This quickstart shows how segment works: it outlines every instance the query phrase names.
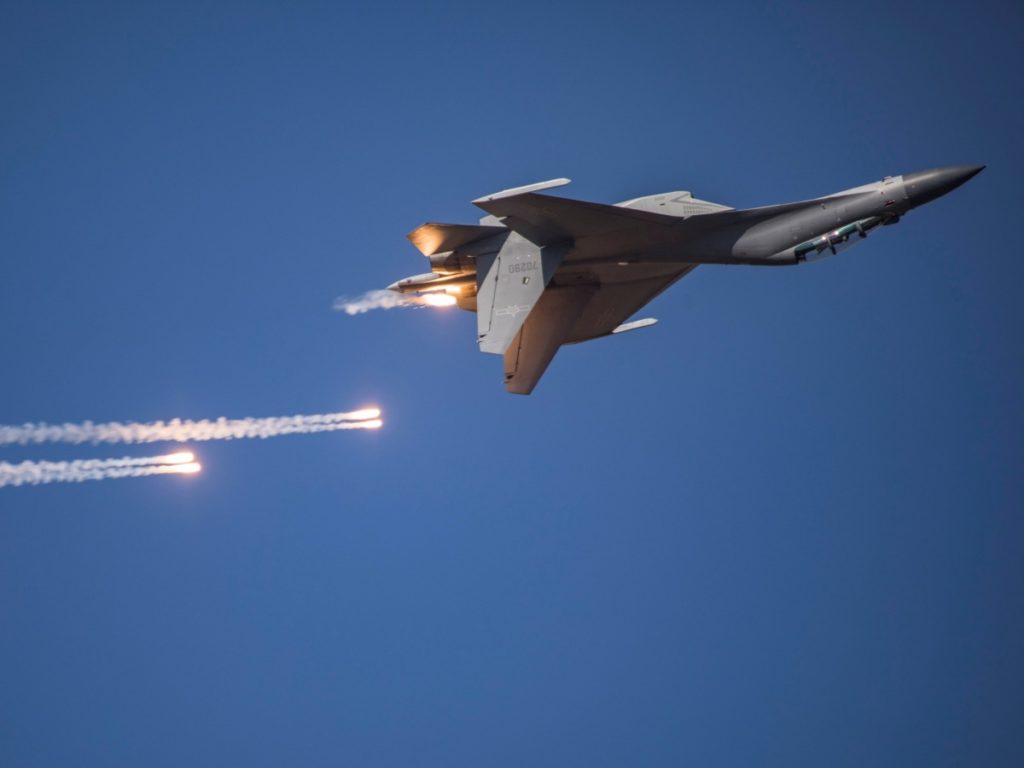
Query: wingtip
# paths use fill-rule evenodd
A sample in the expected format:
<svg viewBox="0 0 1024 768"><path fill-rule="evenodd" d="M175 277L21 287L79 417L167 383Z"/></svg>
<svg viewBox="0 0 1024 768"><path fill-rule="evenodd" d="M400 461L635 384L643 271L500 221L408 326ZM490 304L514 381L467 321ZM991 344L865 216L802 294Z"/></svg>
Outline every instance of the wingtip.
<svg viewBox="0 0 1024 768"><path fill-rule="evenodd" d="M627 332L654 325L659 321L655 318L643 318L621 324L613 329L610 333L614 335Z"/></svg>
<svg viewBox="0 0 1024 768"><path fill-rule="evenodd" d="M563 177L550 180L504 190L472 200L472 203L477 205L490 202L498 199L536 192L552 188L563 186L572 183L570 179Z"/></svg>

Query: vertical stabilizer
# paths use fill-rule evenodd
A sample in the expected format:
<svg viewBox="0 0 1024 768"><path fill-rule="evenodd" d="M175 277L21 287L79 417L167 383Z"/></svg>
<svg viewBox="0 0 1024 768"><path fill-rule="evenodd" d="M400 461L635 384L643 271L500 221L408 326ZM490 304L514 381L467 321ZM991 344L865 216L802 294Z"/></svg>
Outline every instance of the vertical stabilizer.
<svg viewBox="0 0 1024 768"><path fill-rule="evenodd" d="M535 305L569 249L565 244L538 246L516 233L512 233L496 254L481 255L477 260L477 279L478 283L477 304L478 340L481 351L497 354L503 354Z"/></svg>

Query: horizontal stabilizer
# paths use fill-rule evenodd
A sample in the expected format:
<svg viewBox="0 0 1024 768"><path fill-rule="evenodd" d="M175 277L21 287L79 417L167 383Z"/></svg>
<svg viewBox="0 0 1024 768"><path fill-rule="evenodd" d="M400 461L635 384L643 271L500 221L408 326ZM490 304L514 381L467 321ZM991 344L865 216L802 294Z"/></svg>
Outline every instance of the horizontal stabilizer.
<svg viewBox="0 0 1024 768"><path fill-rule="evenodd" d="M507 231L505 227L497 226L431 223L425 223L407 235L408 239L416 246L425 257L454 250L480 239Z"/></svg>

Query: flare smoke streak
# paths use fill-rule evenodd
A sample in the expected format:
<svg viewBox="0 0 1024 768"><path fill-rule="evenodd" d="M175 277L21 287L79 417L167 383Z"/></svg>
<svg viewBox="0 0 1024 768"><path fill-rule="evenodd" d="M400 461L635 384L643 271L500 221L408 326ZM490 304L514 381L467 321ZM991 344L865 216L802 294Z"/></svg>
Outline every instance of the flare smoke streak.
<svg viewBox="0 0 1024 768"><path fill-rule="evenodd" d="M153 457L133 457L63 461L25 461L15 464L0 461L0 487L8 486L35 485L56 482L74 482L167 474L184 474L198 472L201 468L191 453L183 452Z"/></svg>
<svg viewBox="0 0 1024 768"><path fill-rule="evenodd" d="M376 429L382 425L379 409L371 408L357 411L280 417L204 420L196 421L176 419L149 423L125 422L62 424L29 423L22 425L0 426L0 445L24 445L57 442L78 444L85 443L145 443L163 441L179 442L257 438L263 439L288 434L299 434L354 429Z"/></svg>
<svg viewBox="0 0 1024 768"><path fill-rule="evenodd" d="M422 295L399 294L389 290L372 290L358 297L338 297L335 301L333 306L335 310L342 311L351 316L360 314L377 309L410 308L420 308L436 306L448 306L455 303L455 299L445 294L435 293L429 293Z"/></svg>

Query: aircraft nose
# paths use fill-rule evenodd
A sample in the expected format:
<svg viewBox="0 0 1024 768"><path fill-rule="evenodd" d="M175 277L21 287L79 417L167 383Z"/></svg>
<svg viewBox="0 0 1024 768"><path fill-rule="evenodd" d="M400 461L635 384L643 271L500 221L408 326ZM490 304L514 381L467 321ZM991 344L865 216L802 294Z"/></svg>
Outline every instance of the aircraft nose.
<svg viewBox="0 0 1024 768"><path fill-rule="evenodd" d="M954 165L903 175L904 187L911 204L915 207L933 200L946 194L964 183L985 169L986 165Z"/></svg>

